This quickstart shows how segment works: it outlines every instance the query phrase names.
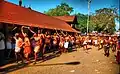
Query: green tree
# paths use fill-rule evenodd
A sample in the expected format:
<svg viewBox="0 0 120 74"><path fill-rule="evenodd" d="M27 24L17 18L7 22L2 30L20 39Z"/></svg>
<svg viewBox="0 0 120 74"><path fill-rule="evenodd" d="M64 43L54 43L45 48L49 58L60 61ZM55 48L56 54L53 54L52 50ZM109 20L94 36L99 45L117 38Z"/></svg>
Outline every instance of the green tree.
<svg viewBox="0 0 120 74"><path fill-rule="evenodd" d="M119 16L118 15L114 13L114 9L112 8L105 8L97 10L96 11L95 15L90 18L92 21L91 21L94 25L94 30L95 30L99 32L104 31L102 32L109 33L113 33L115 30L115 18Z"/></svg>
<svg viewBox="0 0 120 74"><path fill-rule="evenodd" d="M70 15L71 12L73 12L73 8L69 6L69 5L65 3L61 3L61 4L56 6L56 8L49 9L48 11L44 11L44 13L50 16L59 16Z"/></svg>
<svg viewBox="0 0 120 74"><path fill-rule="evenodd" d="M86 26L87 22L87 15L81 14L82 13L79 13L75 14L77 17L78 25L77 23L76 27L79 28L82 33L85 33L86 32L87 24Z"/></svg>
<svg viewBox="0 0 120 74"><path fill-rule="evenodd" d="M75 26L80 29L82 33L85 33L87 30L87 21L88 15L80 14L82 13L77 13L76 15L78 20L78 24ZM91 21L90 19L89 28L89 32L92 32L94 30L94 26L92 22ZM90 17L91 17L91 16L90 15Z"/></svg>

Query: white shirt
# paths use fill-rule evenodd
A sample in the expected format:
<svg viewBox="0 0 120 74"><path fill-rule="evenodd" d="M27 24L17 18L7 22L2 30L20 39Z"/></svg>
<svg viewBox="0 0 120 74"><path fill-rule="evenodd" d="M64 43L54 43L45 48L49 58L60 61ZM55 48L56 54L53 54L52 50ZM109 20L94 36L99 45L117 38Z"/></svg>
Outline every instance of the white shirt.
<svg viewBox="0 0 120 74"><path fill-rule="evenodd" d="M5 48L5 43L3 38L2 40L0 40L0 50L4 50ZM3 37L4 39L4 34L0 32L0 39Z"/></svg>

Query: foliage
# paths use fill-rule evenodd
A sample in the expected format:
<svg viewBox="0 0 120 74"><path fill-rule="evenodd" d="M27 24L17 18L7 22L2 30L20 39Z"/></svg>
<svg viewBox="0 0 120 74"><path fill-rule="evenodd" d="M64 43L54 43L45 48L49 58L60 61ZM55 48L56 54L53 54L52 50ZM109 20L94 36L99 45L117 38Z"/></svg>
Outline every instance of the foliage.
<svg viewBox="0 0 120 74"><path fill-rule="evenodd" d="M56 6L56 8L49 9L48 11L44 11L44 13L50 16L59 16L70 15L71 12L73 12L73 8L69 6L69 5L65 3L61 3L61 4Z"/></svg>
<svg viewBox="0 0 120 74"><path fill-rule="evenodd" d="M113 33L115 30L115 21L116 15L114 13L112 8L104 8L102 9L96 10L96 14L95 15L91 17L92 22L95 26L94 30L98 31L99 32L104 31L102 32L109 33Z"/></svg>
<svg viewBox="0 0 120 74"><path fill-rule="evenodd" d="M79 13L77 14L76 15L78 20L78 24L77 27L82 31L80 32L85 33L87 30L87 21L88 15L84 15L84 14ZM89 26L88 24L89 30L89 32L92 32L94 30L94 26L92 22L90 20L89 22ZM90 15L90 17L91 17L91 16Z"/></svg>
<svg viewBox="0 0 120 74"><path fill-rule="evenodd" d="M82 33L85 33L86 32L87 24L86 26L87 22L87 16L83 14L79 13L77 15L76 13L78 24L75 26L80 29Z"/></svg>

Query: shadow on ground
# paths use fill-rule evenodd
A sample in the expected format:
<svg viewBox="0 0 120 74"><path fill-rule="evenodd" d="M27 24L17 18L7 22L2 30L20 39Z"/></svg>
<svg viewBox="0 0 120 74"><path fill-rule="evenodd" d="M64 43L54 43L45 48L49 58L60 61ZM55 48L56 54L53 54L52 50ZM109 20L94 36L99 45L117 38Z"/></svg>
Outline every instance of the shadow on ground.
<svg viewBox="0 0 120 74"><path fill-rule="evenodd" d="M21 63L17 64L18 63L11 65L2 69L4 70L2 72L8 73L22 68L27 67L40 66L44 66L57 65L65 65L66 64L71 65L68 63L62 63L48 64L36 65L37 64L30 65L25 63ZM41 60L41 59L38 61L36 62L40 63L44 62L53 58L58 57L61 55L57 52L58 53L47 55L49 56L45 56L45 60ZM72 63L70 64L75 64L75 63L70 62ZM78 63L80 62L77 63L76 61L76 64L80 64ZM35 61L31 62L31 63L35 63L33 62ZM12 63L12 62L11 61L11 63Z"/></svg>
<svg viewBox="0 0 120 74"><path fill-rule="evenodd" d="M47 66L60 65L77 65L81 63L78 61L74 61L72 62L60 63L47 64L39 64L27 66L27 67L31 67L40 66Z"/></svg>
<svg viewBox="0 0 120 74"><path fill-rule="evenodd" d="M41 66L45 66L58 65L76 65L81 63L79 62L73 62L61 63L47 64L39 64L40 63L44 62L53 58L58 57L61 55L59 52L55 52L57 53L47 55L46 57L45 55L45 60L38 59L40 60L38 61L37 62L39 65L35 64L31 65L25 63L21 63L17 64L17 63L4 68L3 68L2 72L8 73L22 68L27 67ZM72 50L74 51L70 51L73 52L77 50ZM33 63L34 63L34 61L30 62ZM13 63L13 62L14 61L10 62ZM9 62L8 64L10 64Z"/></svg>
<svg viewBox="0 0 120 74"><path fill-rule="evenodd" d="M21 64L17 64L4 68L4 72L6 72L6 73L14 71L25 67L26 66L28 65L24 63L24 65L22 62Z"/></svg>
<svg viewBox="0 0 120 74"><path fill-rule="evenodd" d="M18 63L14 64L5 68L3 68L3 72L9 73L10 72L23 68L29 66L29 64L23 63L16 64ZM59 55L50 55L44 58L46 59L43 61L40 60L40 62L38 61L40 63L44 62L45 61L49 60L56 57L57 56ZM33 63L32 61L31 63Z"/></svg>

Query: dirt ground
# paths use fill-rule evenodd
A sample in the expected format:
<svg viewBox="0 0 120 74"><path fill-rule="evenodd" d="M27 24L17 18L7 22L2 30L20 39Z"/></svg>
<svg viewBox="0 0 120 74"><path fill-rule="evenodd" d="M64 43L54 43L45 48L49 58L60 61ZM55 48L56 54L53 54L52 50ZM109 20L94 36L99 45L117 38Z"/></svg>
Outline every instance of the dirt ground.
<svg viewBox="0 0 120 74"><path fill-rule="evenodd" d="M114 53L110 52L110 56L105 58L104 53L103 49L102 49L98 51L96 47L92 47L92 49L89 49L88 52L86 52L82 49L84 48L78 48L77 51L75 51L68 53L64 53L60 56L55 56L51 55L48 60L44 62L38 61L37 64L33 65L33 63L29 64L29 65L12 63L5 66L2 68L5 68L6 71L3 73L12 74L118 74L119 72L119 68L118 64L115 63L115 60ZM60 65L57 64L59 63L71 62L73 61L78 61L81 63L77 65L58 64ZM45 56L49 55L51 54L48 54Z"/></svg>

